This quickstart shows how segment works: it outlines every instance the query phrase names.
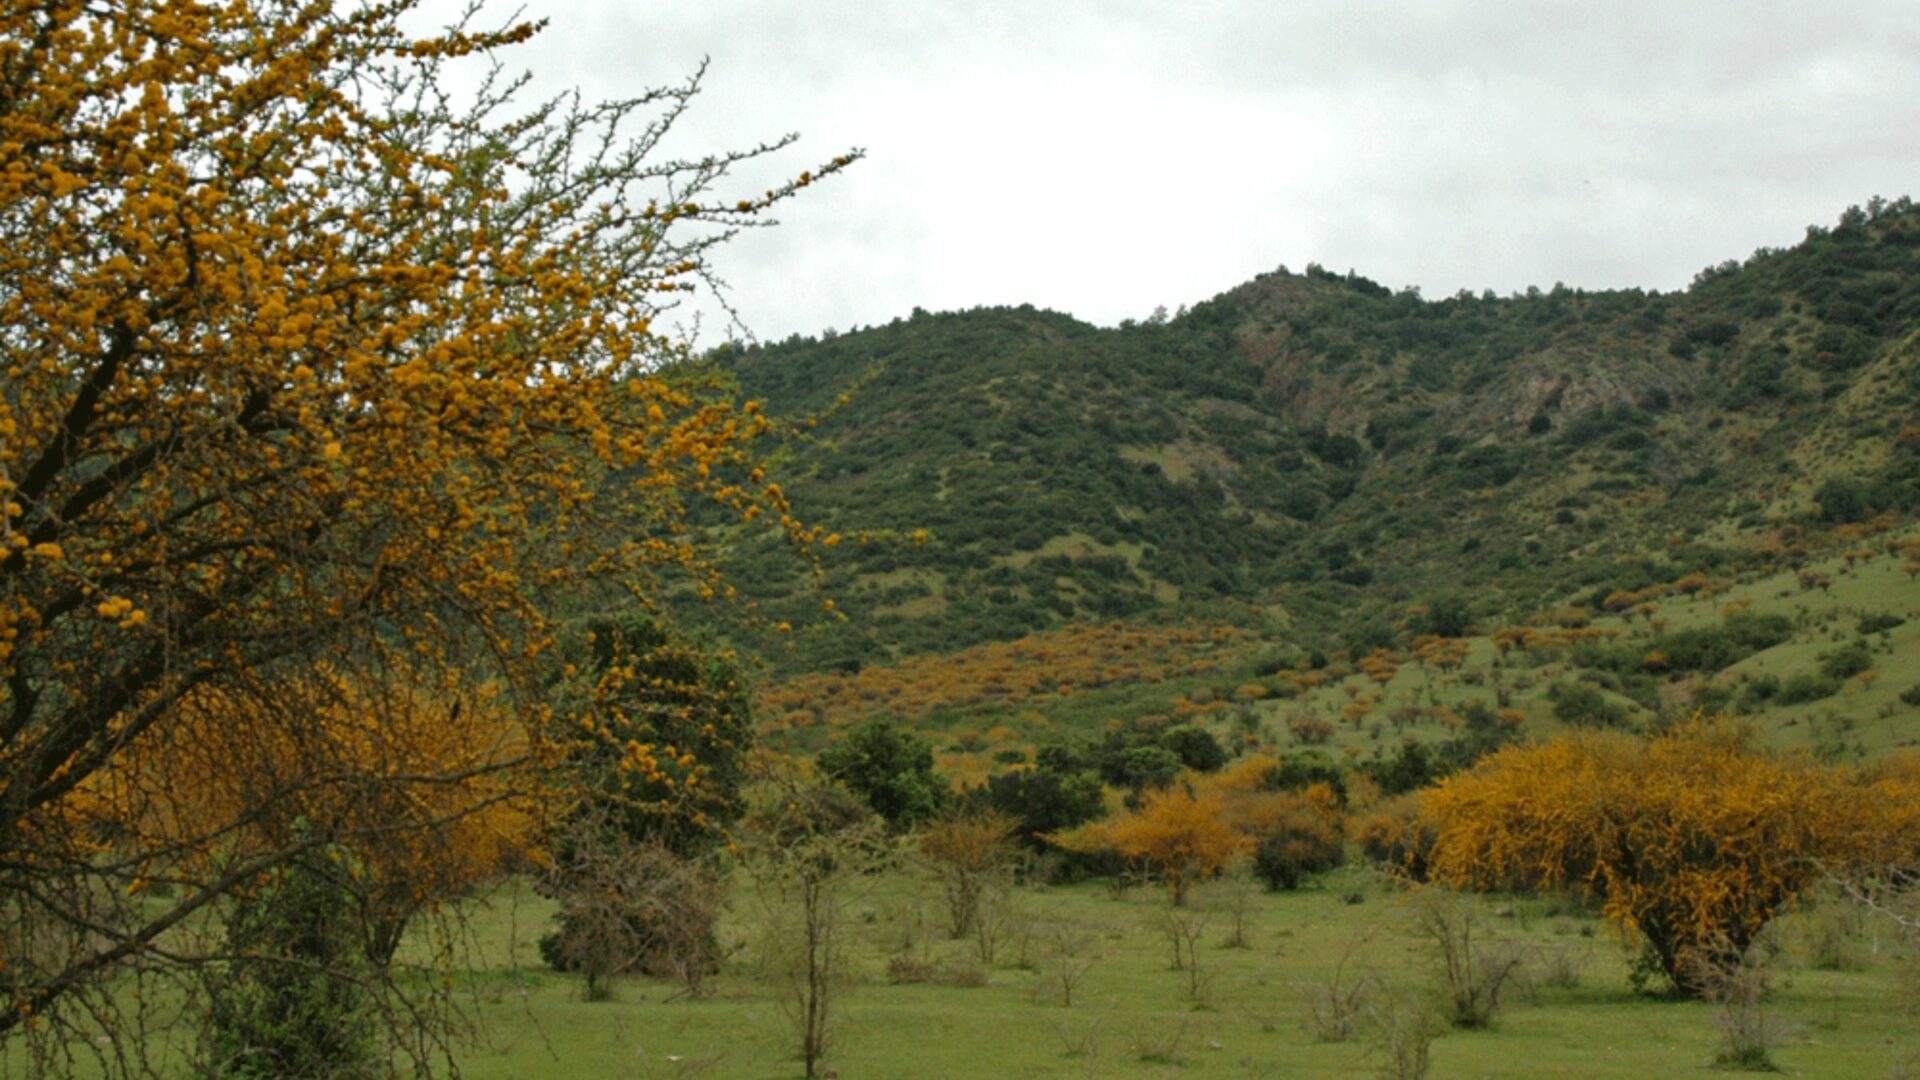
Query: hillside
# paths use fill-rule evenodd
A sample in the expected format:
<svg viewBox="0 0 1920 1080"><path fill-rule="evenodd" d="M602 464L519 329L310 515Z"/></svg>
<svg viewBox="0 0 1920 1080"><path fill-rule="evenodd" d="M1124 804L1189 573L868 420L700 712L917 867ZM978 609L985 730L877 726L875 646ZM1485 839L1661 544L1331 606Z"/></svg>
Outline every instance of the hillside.
<svg viewBox="0 0 1920 1080"><path fill-rule="evenodd" d="M770 616L795 626L792 642L766 650L776 671L842 670L1010 639L1064 625L1173 616L1240 625L1308 654L1389 644L1407 605L1447 599L1485 622L1703 572L1759 572L1778 561L1765 538L1782 521L1820 529L1920 504L1920 444L1911 433L1920 386L1920 211L1875 200L1794 246L1708 269L1684 293L1568 290L1428 299L1322 269L1277 270L1173 317L1101 329L1030 307L912 315L885 326L726 351L717 359L776 414L817 421L784 462L787 490L802 513L858 540L828 551L819 579L767 548L738 550L731 569ZM845 620L821 615L827 597Z"/></svg>

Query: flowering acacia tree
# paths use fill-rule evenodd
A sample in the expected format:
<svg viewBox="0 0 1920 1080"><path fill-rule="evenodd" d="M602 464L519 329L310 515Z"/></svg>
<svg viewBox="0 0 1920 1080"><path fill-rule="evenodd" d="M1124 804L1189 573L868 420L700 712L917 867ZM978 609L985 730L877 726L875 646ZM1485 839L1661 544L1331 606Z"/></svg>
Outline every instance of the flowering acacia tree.
<svg viewBox="0 0 1920 1080"><path fill-rule="evenodd" d="M1697 721L1643 742L1624 735L1584 734L1502 751L1422 795L1422 811L1434 833L1428 873L1436 881L1475 887L1588 889L1601 898L1609 918L1644 935L1654 964L1680 987L1694 989L1690 971L1741 953L1768 921L1836 868L1854 864L1862 855L1874 801L1844 772L1803 759L1773 756L1750 744L1741 730L1719 722Z"/></svg>
<svg viewBox="0 0 1920 1080"><path fill-rule="evenodd" d="M28 2L0 2L0 913L0 1035L45 1024L78 996L110 1010L105 977L194 963L170 930L309 846L354 841L309 830L212 858L236 832L182 818L164 839L126 822L124 802L96 797L115 775L169 739L191 701L216 701L299 745L316 718L279 706L342 672L378 669L487 671L523 718L538 719L525 675L550 638L543 608L592 587L652 597L678 572L709 594L725 588L705 567L688 516L705 503L811 542L755 459L768 419L674 365L685 354L651 325L675 292L707 279L711 247L848 158L743 200L714 197L730 170L782 142L695 161L660 160L657 145L697 88L692 83L597 107L568 98L521 107L515 79L489 78L465 105L443 92L445 65L522 41L536 26L412 38L397 25L413 0L334 5L326 0ZM367 784L430 785L471 762L407 768L343 757ZM270 789L276 796L323 781L293 769ZM174 886L159 898L133 886L162 878Z"/></svg>
<svg viewBox="0 0 1920 1080"><path fill-rule="evenodd" d="M1089 854L1115 853L1131 865L1152 874L1167 886L1172 906L1183 906L1192 886L1215 876L1252 848L1252 841L1235 827L1225 802L1218 794L1204 793L1197 796L1182 786L1145 793L1140 809L1110 821L1094 823L1047 839L1065 850Z"/></svg>
<svg viewBox="0 0 1920 1080"><path fill-rule="evenodd" d="M410 921L420 912L498 875L510 860L531 855L554 788L536 782L528 733L492 686L471 684L454 670L336 671L321 663L293 678L274 676L262 687L235 680L205 684L183 698L162 730L89 780L68 804L91 821L112 822L120 849L159 850L184 838L220 835L222 842L191 845L153 864L159 878L129 881L131 892L195 885L235 857L295 848L306 835L341 838L358 869L344 889L369 962L389 964Z"/></svg>

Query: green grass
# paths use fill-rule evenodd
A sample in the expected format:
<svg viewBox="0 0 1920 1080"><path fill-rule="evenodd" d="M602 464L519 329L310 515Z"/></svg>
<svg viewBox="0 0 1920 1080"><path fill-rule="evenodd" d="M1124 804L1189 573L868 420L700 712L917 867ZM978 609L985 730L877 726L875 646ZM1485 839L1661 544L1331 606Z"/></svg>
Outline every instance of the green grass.
<svg viewBox="0 0 1920 1080"><path fill-rule="evenodd" d="M963 970L979 964L973 943L944 940L934 888L898 875L875 880L854 908L856 979L845 995L831 1067L844 1077L1316 1076L1364 1074L1383 1061L1364 1036L1349 1042L1318 1042L1305 1030L1303 997L1351 953L1348 969L1377 982L1377 999L1423 995L1432 983L1419 941L1410 936L1405 896L1349 869L1299 893L1250 897L1248 948L1226 948L1225 886L1202 892L1195 904L1212 919L1199 950L1203 989L1196 1001L1157 923L1166 909L1162 893L1143 887L1117 899L1098 885L1015 891L1013 921L981 986L888 983L886 958L901 951L910 925L921 935L907 951L938 969ZM526 930L538 926L544 909L522 889L507 889L474 912L476 933L499 959L473 983L485 1042L461 1054L462 1071L472 1077L701 1076L798 1076L783 1011L753 967L753 903L741 896L725 935L735 947L707 998L688 1000L666 983L624 980L611 1002L587 1004L573 979L530 969ZM1624 949L1600 920L1549 900L1476 899L1494 933L1542 957L1562 952L1579 985L1517 993L1489 1031L1445 1032L1432 1047L1435 1076L1675 1076L1710 1066L1717 1049L1713 1005L1640 997L1628 989ZM1895 994L1897 965L1906 961L1883 928L1855 927L1852 971L1813 970L1809 927L1826 916L1817 911L1780 920L1777 936L1783 947L1770 1008L1788 1033L1772 1058L1796 1075L1846 1077L1886 1074L1907 1046L1910 1025ZM1046 982L1061 928L1080 937L1092 964L1070 1008ZM518 932L518 950L502 945Z"/></svg>
<svg viewBox="0 0 1920 1080"><path fill-rule="evenodd" d="M1358 868L1346 868L1289 895L1220 882L1198 889L1189 910L1208 920L1198 947L1201 993L1171 963L1164 892L1143 886L1116 897L1101 885L1014 889L993 965L981 965L975 943L947 938L937 887L902 871L867 879L851 908L852 980L843 995L829 1067L842 1077L1263 1077L1368 1075L1385 1061L1372 1038L1390 1002L1405 1010L1431 999L1436 976L1423 942L1411 932L1411 895ZM789 1077L801 1074L777 992L756 970L757 904L742 874L722 938L731 950L707 997L689 999L672 983L636 977L619 980L611 1001L583 1001L578 979L543 969L533 947L552 910L522 882L510 882L463 909L472 969L454 984L479 1036L456 1051L461 1073L474 1078ZM1443 1030L1432 1046L1433 1076L1675 1077L1710 1068L1719 1049L1715 1005L1638 995L1628 985L1625 945L1603 921L1569 901L1535 897L1468 897L1483 920L1484 936L1525 950L1536 978L1508 999L1489 1030ZM1791 1075L1835 1078L1886 1075L1920 1047L1911 1019L1914 944L1836 899L1777 919L1769 1014L1783 1033L1770 1058ZM1372 1003L1351 1041L1316 1041L1306 1026L1305 996L1343 966L1347 976L1370 981ZM1091 964L1067 1007L1052 981L1063 934ZM888 960L908 954L940 975L932 982L897 985L887 980ZM1226 947L1234 897L1245 900L1246 948ZM0 1055L0 1073L27 1072L15 1045ZM186 1046L185 1024L153 1037ZM1552 967L1569 976L1551 984L1536 976Z"/></svg>

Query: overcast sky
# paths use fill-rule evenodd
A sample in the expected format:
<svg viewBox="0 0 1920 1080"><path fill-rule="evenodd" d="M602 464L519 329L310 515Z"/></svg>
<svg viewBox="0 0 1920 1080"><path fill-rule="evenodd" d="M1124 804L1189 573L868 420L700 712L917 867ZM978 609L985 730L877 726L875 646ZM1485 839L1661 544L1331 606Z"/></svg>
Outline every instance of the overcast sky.
<svg viewBox="0 0 1920 1080"><path fill-rule="evenodd" d="M743 238L718 258L750 329L762 339L884 322L912 310L1028 302L1105 324L1204 299L1270 268L1315 262L1437 297L1458 291L1552 286L1682 288L1701 267L1796 240L1872 195L1920 194L1920 7L1896 2L1501 2L1028 0L697 0L675 4L609 0L526 0L526 15L553 20L543 36L506 56L550 88L574 85L605 98L680 79L708 57L706 89L680 130L678 148L692 155L796 131L804 137L778 164L788 175L853 146L869 158L784 210L780 228ZM765 175L742 177L741 194L766 187Z"/></svg>

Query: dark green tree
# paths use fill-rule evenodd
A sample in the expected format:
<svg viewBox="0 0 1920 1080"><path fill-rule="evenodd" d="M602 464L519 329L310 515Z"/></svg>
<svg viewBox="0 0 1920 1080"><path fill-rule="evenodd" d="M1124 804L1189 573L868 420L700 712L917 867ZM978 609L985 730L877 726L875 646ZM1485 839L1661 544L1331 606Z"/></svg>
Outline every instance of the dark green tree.
<svg viewBox="0 0 1920 1080"><path fill-rule="evenodd" d="M1000 773L969 793L969 802L1017 821L1016 832L1025 843L1037 850L1047 846L1038 838L1043 834L1065 831L1098 817L1102 809L1102 786L1098 777L1083 771L1061 771L1044 766Z"/></svg>
<svg viewBox="0 0 1920 1080"><path fill-rule="evenodd" d="M1473 617L1470 603L1465 596L1455 593L1445 593L1427 600L1424 610L1409 620L1409 631L1415 635L1428 634L1444 637L1463 637L1473 633Z"/></svg>
<svg viewBox="0 0 1920 1080"><path fill-rule="evenodd" d="M1608 727L1620 724L1625 718L1624 711L1597 688L1584 683L1562 683L1551 688L1549 695L1553 701L1553 715L1563 722L1576 727Z"/></svg>
<svg viewBox="0 0 1920 1080"><path fill-rule="evenodd" d="M551 693L558 719L556 737L564 747L559 786L576 794L581 804L593 804L596 816L626 835L658 843L685 857L710 851L744 810L741 793L753 733L747 682L732 657L682 639L646 615L624 614L586 619L563 639Z"/></svg>
<svg viewBox="0 0 1920 1080"><path fill-rule="evenodd" d="M1873 514L1874 508L1867 485L1857 478L1847 477L1834 477L1827 480L1816 490L1815 497L1821 520L1832 523L1844 523L1860 521Z"/></svg>
<svg viewBox="0 0 1920 1080"><path fill-rule="evenodd" d="M1160 746L1176 755L1185 767L1201 772L1211 772L1220 769L1228 761L1228 755L1215 736L1203 729L1189 725L1170 728L1162 734L1159 741Z"/></svg>
<svg viewBox="0 0 1920 1080"><path fill-rule="evenodd" d="M944 789L933 773L933 751L925 739L882 720L853 731L845 741L821 751L815 762L824 775L841 783L856 794L893 827L905 828L938 814L944 802Z"/></svg>
<svg viewBox="0 0 1920 1080"><path fill-rule="evenodd" d="M1178 754L1160 745L1132 745L1106 757L1102 766L1103 778L1112 783L1138 791L1163 788L1172 784L1185 766Z"/></svg>

